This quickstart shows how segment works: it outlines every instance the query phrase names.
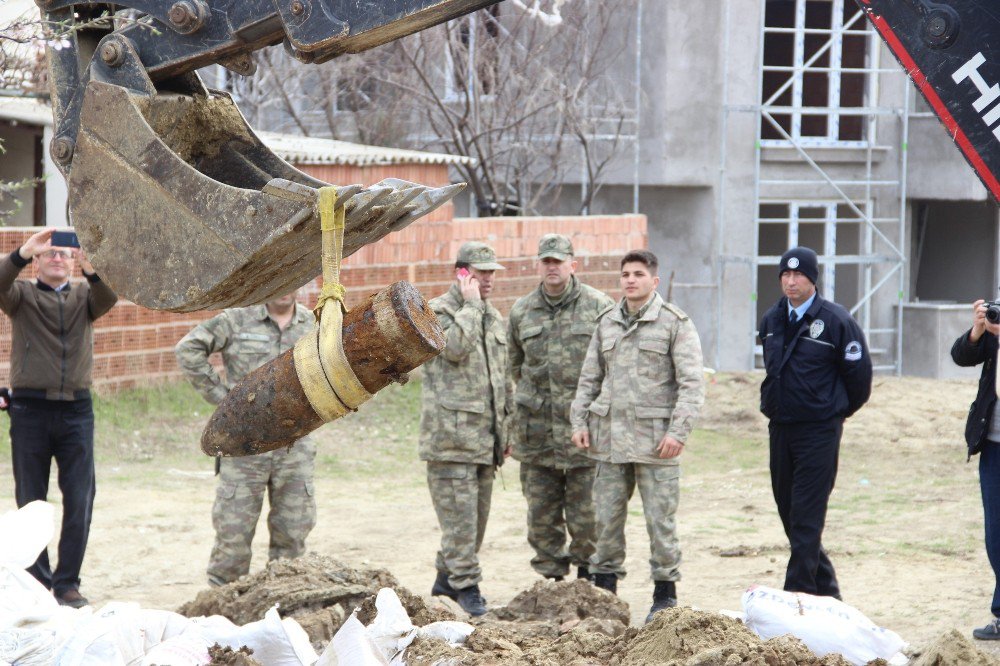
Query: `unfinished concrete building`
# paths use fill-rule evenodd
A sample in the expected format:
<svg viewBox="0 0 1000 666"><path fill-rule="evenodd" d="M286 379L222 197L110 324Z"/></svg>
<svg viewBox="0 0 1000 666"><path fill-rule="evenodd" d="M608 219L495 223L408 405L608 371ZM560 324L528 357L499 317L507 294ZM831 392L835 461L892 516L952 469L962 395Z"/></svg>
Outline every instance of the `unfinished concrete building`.
<svg viewBox="0 0 1000 666"><path fill-rule="evenodd" d="M928 376L959 375L947 355L951 342L969 323L972 300L997 297L998 209L852 0L753 0L689 3L678 0L642 0L638 15L627 18L638 47L621 69L624 79L635 66L642 93L638 116L637 161L623 160L602 191L593 213L632 210L635 181L638 185L638 211L648 216L651 249L664 261L663 291L691 315L701 331L707 364L726 370L745 370L761 365L755 332L762 313L781 295L776 267L783 250L801 243L820 253L820 292L848 307L866 330L878 370Z"/></svg>

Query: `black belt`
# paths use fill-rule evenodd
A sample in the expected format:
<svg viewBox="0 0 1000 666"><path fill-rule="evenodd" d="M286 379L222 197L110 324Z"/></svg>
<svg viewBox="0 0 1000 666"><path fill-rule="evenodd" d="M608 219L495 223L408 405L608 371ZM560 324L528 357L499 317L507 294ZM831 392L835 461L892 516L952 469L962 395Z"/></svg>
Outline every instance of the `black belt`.
<svg viewBox="0 0 1000 666"><path fill-rule="evenodd" d="M12 392L14 399L29 399L52 400L48 397L49 391L41 389L13 388ZM89 389L83 389L72 392L72 400L82 400L91 398L91 393Z"/></svg>

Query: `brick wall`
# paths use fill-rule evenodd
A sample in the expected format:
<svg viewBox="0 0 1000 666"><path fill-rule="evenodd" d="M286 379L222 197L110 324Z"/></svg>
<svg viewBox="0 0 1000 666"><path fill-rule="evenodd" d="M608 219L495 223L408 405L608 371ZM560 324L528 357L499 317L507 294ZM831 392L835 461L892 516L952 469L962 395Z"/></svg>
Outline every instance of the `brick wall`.
<svg viewBox="0 0 1000 666"><path fill-rule="evenodd" d="M459 245L466 240L482 239L494 245L507 269L498 283L493 301L505 314L516 299L537 285L534 257L539 236L551 232L565 233L573 239L579 262L578 274L583 281L616 296L619 257L628 249L646 247L646 221L644 216L617 216L521 218L438 219L442 214L450 214L450 208L423 219L350 257L343 268L342 281L347 288L349 306L394 281L410 280L429 299L447 291L453 278L453 261ZM172 347L194 324L214 314L209 312L178 314L149 310L121 300L110 312L95 323L94 380L96 389L105 392L179 378ZM0 385L7 385L11 339L10 320L0 314ZM35 230L9 227L0 231L0 253L9 253ZM313 305L318 288L314 280L301 291L301 301ZM335 174L326 180L337 182L363 182L358 178L342 177ZM34 265L28 265L21 277L34 277ZM412 180L425 177L431 174L414 174Z"/></svg>

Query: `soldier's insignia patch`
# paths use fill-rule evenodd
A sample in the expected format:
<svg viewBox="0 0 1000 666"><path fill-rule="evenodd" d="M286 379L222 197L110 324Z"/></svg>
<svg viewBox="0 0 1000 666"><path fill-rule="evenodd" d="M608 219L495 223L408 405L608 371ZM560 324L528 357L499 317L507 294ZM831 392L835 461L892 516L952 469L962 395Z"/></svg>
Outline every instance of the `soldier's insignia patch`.
<svg viewBox="0 0 1000 666"><path fill-rule="evenodd" d="M845 348L845 360L850 361L857 361L862 358L863 352L861 343L857 341L850 341Z"/></svg>
<svg viewBox="0 0 1000 666"><path fill-rule="evenodd" d="M825 324L823 320L816 319L812 322L809 329L809 333L811 338L816 339L821 335L825 328Z"/></svg>

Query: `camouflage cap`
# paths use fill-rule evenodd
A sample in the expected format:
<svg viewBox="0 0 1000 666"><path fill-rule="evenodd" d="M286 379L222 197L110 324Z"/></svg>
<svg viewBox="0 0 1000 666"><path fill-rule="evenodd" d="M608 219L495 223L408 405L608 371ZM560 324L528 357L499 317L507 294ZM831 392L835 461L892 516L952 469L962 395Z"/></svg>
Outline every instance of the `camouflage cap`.
<svg viewBox="0 0 1000 666"><path fill-rule="evenodd" d="M546 234L541 237L539 241L538 254L538 259L553 258L561 261L565 261L573 256L573 247L569 238L561 234Z"/></svg>
<svg viewBox="0 0 1000 666"><path fill-rule="evenodd" d="M459 263L465 263L478 270L505 270L505 267L496 261L496 254L492 247L482 242L469 241L465 243L460 247L456 261Z"/></svg>

